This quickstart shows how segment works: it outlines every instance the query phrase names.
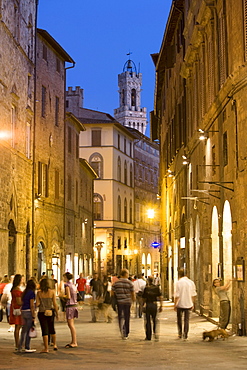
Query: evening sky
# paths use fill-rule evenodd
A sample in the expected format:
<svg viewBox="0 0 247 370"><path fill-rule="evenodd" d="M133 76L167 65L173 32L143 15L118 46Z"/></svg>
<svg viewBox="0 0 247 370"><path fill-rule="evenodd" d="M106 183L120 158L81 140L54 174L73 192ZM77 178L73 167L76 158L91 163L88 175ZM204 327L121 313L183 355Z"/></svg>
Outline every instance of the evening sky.
<svg viewBox="0 0 247 370"><path fill-rule="evenodd" d="M143 77L141 107L147 107L149 121L149 112L153 110L155 77L155 68L150 54L159 52L161 45L172 0L93 0L39 0L38 11L38 27L47 30L76 62L75 68L67 70L67 86L79 86L84 89L84 107L105 112L114 115L114 109L119 106L118 87L118 74L122 73L124 64L130 57L126 54L131 52L130 58L135 62Z"/></svg>

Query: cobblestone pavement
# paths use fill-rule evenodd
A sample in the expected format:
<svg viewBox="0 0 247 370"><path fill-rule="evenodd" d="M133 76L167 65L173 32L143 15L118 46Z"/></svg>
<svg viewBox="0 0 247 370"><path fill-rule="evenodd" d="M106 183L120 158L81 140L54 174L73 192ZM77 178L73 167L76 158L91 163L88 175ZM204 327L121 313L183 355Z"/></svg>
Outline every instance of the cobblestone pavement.
<svg viewBox="0 0 247 370"><path fill-rule="evenodd" d="M153 341L145 341L144 324L143 319L137 318L132 314L130 335L128 341L123 341L119 334L115 312L112 323L105 323L102 317L98 323L91 323L90 307L86 304L79 314L79 318L76 322L78 341L78 347L73 349L64 349L65 345L70 342L70 334L66 323L61 321L56 322L57 341L59 349L56 353L51 346L48 354L38 353L42 348L42 338L38 327L39 334L38 338L32 340L32 347L37 349L36 354L14 353L14 342L13 333L8 332L9 325L5 321L0 324L0 369L20 369L61 370L74 368L79 369L102 370L149 369L210 369L247 369L247 337L232 336L227 340L220 339L213 342L202 341L202 332L216 327L212 324L194 313L191 314L189 340L185 341L177 339L176 316L171 304L166 303L163 312L159 315L160 329L160 337L158 342Z"/></svg>

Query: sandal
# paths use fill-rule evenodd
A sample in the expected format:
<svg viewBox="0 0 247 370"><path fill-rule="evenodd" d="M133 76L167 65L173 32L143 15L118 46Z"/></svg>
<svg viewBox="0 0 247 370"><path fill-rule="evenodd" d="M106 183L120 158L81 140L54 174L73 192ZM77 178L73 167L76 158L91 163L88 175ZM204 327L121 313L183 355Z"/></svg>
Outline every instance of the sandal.
<svg viewBox="0 0 247 370"><path fill-rule="evenodd" d="M64 347L67 348L76 348L78 346L73 346L70 344L68 344Z"/></svg>

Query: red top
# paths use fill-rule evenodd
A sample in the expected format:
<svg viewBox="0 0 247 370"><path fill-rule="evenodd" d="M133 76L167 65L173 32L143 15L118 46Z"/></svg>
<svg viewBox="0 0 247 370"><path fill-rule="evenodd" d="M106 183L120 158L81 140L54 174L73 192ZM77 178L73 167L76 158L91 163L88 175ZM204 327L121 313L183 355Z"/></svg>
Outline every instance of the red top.
<svg viewBox="0 0 247 370"><path fill-rule="evenodd" d="M10 313L9 324L11 325L15 324L18 325L22 325L22 322L21 315L17 316L14 316L13 313L13 308L21 308L21 306L17 304L16 298L22 296L22 291L20 290L15 289L11 291L12 299L12 300L10 308Z"/></svg>
<svg viewBox="0 0 247 370"><path fill-rule="evenodd" d="M78 278L76 281L78 291L83 291L85 290L86 280L87 279L82 278Z"/></svg>

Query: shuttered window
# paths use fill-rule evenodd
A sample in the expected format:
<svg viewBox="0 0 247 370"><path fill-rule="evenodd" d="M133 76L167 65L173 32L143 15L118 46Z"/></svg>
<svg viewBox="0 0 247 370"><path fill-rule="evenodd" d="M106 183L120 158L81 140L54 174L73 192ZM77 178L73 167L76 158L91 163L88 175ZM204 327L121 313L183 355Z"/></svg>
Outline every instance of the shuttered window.
<svg viewBox="0 0 247 370"><path fill-rule="evenodd" d="M101 146L101 130L92 130L92 146L95 146L93 147L98 146L96 147Z"/></svg>

